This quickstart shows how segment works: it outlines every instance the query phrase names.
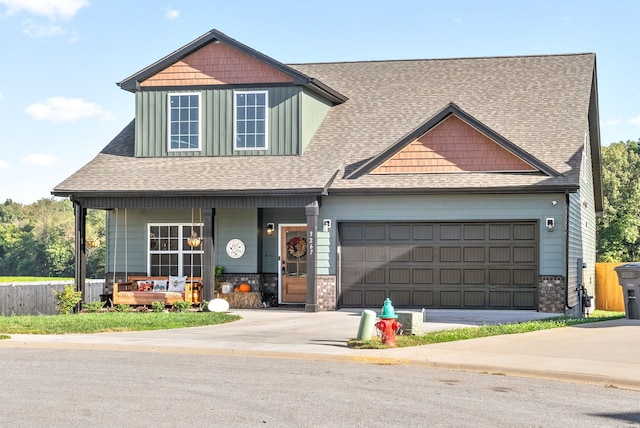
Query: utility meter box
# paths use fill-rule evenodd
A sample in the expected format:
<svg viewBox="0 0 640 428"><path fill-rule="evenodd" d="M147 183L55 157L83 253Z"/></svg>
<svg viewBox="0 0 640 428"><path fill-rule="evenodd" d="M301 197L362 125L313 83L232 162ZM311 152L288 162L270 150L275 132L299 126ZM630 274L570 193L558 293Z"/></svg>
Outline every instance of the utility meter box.
<svg viewBox="0 0 640 428"><path fill-rule="evenodd" d="M420 335L424 334L423 319L422 312L404 311L396 311L396 315L398 316L397 321L402 324L402 335Z"/></svg>

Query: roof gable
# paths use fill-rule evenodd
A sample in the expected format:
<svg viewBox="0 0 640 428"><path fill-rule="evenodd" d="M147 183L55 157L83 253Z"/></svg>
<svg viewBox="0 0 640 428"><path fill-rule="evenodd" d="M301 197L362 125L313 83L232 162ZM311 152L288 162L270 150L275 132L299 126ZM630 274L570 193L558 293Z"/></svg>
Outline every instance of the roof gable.
<svg viewBox="0 0 640 428"><path fill-rule="evenodd" d="M139 90L143 83L162 73L162 77L182 71L192 72L196 70L195 76L181 76L179 81L185 82L192 78L198 80L202 78L206 80L212 78L220 84L229 78L231 84L263 83L286 82L302 86L332 103L337 104L345 102L348 98L318 80L288 66L241 43L216 30L212 30L149 66L117 83L122 89L132 92ZM244 73L238 73L238 69L233 71L233 76L229 76L228 71L223 64L203 64L209 60L206 54L211 49L215 50L216 56L224 51L233 52L231 65L245 64L250 63L252 67ZM232 51L215 47L217 43L223 44L232 49ZM209 84L201 81L197 85ZM260 80L267 78L266 82ZM213 42L213 47L209 46ZM202 49L206 50L198 53Z"/></svg>
<svg viewBox="0 0 640 428"><path fill-rule="evenodd" d="M521 149L462 110L455 103L450 103L433 117L349 174L349 178L356 178L367 174L412 173L470 172L536 172L540 171L550 176L560 175L550 167Z"/></svg>
<svg viewBox="0 0 640 428"><path fill-rule="evenodd" d="M139 83L141 87L159 86L163 87L170 86L223 85L230 84L291 83L294 81L292 76L229 45L217 41L213 41L191 54L144 80Z"/></svg>
<svg viewBox="0 0 640 428"><path fill-rule="evenodd" d="M434 173L457 172L530 172L538 170L460 119L455 114L451 114L420 137L411 142L372 171L373 174L403 173Z"/></svg>

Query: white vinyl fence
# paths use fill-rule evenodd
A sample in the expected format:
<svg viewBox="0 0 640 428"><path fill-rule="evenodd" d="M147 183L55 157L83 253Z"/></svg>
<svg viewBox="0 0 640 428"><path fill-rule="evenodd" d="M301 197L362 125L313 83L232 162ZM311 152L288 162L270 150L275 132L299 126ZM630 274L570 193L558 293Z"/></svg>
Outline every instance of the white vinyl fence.
<svg viewBox="0 0 640 428"><path fill-rule="evenodd" d="M74 281L48 281L44 282L30 282L0 283L0 315L4 316L19 315L51 315L56 314L55 305L56 301L52 291L56 291L61 292L66 285L73 285ZM93 301L99 301L104 291L104 287L105 281L101 279L87 280L85 289L86 299L85 303Z"/></svg>

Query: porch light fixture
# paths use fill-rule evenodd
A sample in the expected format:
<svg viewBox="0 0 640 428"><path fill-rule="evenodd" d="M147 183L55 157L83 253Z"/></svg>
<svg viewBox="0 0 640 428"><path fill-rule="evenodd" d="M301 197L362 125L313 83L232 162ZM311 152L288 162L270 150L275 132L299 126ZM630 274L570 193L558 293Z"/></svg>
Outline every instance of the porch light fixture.
<svg viewBox="0 0 640 428"><path fill-rule="evenodd" d="M190 238L187 239L187 244L192 248L201 246L200 245L202 240L201 239L197 234L194 229L194 210L192 207L192 215L191 230L191 234ZM198 224L201 224L201 208L199 212L200 218L200 223Z"/></svg>
<svg viewBox="0 0 640 428"><path fill-rule="evenodd" d="M267 223L266 232L268 236L271 236L273 234L275 226L274 227L274 223Z"/></svg>

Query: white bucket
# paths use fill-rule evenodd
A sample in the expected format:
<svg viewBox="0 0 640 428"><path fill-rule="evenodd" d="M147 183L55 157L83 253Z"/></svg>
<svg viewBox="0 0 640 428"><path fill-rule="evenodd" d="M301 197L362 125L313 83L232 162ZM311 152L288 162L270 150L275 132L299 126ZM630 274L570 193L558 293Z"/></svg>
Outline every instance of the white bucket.
<svg viewBox="0 0 640 428"><path fill-rule="evenodd" d="M229 283L224 283L222 284L221 285L221 290L223 294L228 294L232 293L234 288L233 284Z"/></svg>

